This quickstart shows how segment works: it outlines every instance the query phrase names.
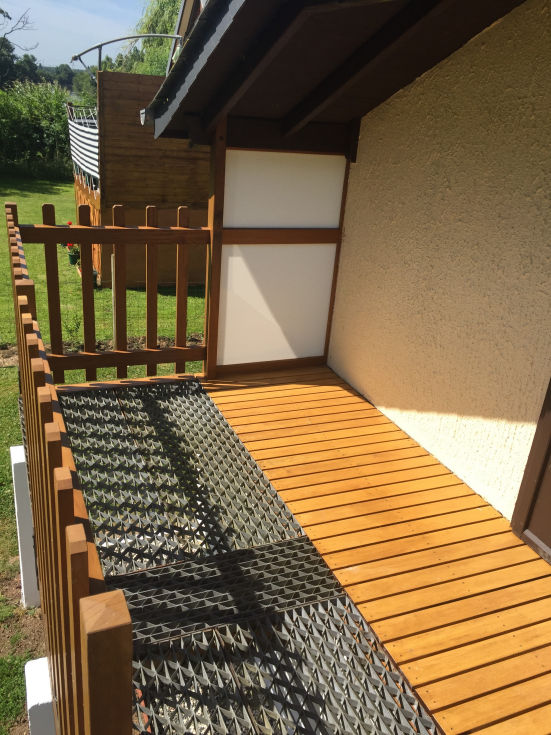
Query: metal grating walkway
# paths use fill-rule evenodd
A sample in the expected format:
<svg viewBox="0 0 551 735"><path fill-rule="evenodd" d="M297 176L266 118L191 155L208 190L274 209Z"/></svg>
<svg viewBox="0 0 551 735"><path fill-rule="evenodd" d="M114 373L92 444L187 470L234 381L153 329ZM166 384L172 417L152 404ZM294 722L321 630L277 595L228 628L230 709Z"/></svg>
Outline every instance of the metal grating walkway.
<svg viewBox="0 0 551 735"><path fill-rule="evenodd" d="M124 591L133 621L135 714L133 732L173 735L234 733L347 735L351 733L402 735L435 735L439 731L373 633L294 518L198 382L193 381L65 392L59 396L108 585Z"/></svg>

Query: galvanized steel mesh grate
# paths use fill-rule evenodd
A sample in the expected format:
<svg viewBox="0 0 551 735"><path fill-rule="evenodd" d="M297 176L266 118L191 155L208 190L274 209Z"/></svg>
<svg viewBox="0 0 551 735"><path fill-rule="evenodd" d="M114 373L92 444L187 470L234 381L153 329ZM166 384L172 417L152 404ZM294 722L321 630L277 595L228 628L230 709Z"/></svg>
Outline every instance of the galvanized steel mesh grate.
<svg viewBox="0 0 551 735"><path fill-rule="evenodd" d="M60 401L105 575L116 575L185 560L269 543L302 535L300 527L273 488L197 381L190 380L172 384L160 384L120 389L95 390L61 394Z"/></svg>
<svg viewBox="0 0 551 735"><path fill-rule="evenodd" d="M353 733L369 735L435 734L437 729L399 673L394 670L384 651L347 596L343 594L335 598L258 617L253 620L210 628L166 643L135 646L134 685L136 696L135 733L167 733L182 735L192 733L228 733L346 735Z"/></svg>
<svg viewBox="0 0 551 735"><path fill-rule="evenodd" d="M108 587L123 589L133 621L134 640L133 685L135 699L134 732L169 735L253 733L257 735L304 733L323 735L379 735L437 735L438 729L323 560L197 380L93 390L61 394L60 399Z"/></svg>
<svg viewBox="0 0 551 735"><path fill-rule="evenodd" d="M132 616L134 639L140 642L157 642L195 631L239 620L245 620L267 613L336 596L341 593L340 585L306 536L299 538L255 548L240 550L217 556L205 561L184 562L156 569L110 578L109 585L123 590Z"/></svg>

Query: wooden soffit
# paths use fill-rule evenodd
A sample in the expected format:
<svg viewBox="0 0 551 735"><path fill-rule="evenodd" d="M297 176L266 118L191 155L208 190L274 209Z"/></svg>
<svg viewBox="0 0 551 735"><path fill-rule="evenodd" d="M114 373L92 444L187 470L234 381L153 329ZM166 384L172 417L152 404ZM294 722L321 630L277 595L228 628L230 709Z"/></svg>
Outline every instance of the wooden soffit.
<svg viewBox="0 0 551 735"><path fill-rule="evenodd" d="M192 30L179 58L143 117L154 125L155 136L186 137L197 143L208 143L219 119L228 116L228 146L345 153L353 158L359 118L463 45L476 34L520 4L524 0L261 0L209 0Z"/></svg>

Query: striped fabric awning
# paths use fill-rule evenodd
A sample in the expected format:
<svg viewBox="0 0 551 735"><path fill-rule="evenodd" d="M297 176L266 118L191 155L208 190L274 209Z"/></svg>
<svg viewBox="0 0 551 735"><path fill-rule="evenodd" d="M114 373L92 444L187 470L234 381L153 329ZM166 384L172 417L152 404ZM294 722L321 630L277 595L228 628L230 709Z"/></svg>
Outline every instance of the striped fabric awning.
<svg viewBox="0 0 551 735"><path fill-rule="evenodd" d="M70 105L67 106L71 156L74 163L86 174L99 180L99 141L96 108L81 108Z"/></svg>

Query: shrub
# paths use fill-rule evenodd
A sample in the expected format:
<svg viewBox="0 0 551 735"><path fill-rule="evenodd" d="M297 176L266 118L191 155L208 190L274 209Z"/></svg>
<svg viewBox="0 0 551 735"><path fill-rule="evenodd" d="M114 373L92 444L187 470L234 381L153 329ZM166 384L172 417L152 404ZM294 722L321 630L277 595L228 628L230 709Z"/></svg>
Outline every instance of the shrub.
<svg viewBox="0 0 551 735"><path fill-rule="evenodd" d="M35 83L27 81L13 83L7 90L0 90L0 161L4 166L13 164L17 168L24 168L30 173L50 173L65 176L70 175L71 169L67 121L65 106L68 93L56 83Z"/></svg>

